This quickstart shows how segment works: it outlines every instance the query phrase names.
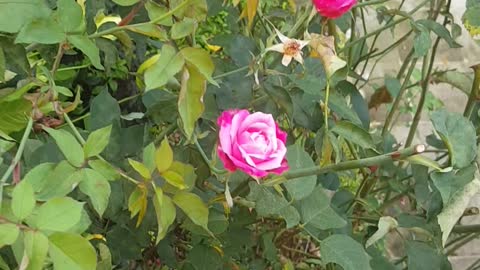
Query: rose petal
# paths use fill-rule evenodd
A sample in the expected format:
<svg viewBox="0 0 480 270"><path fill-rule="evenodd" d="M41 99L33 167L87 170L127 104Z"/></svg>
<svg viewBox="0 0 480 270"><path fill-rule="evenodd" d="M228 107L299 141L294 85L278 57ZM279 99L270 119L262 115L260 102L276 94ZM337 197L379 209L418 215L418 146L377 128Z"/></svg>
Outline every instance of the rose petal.
<svg viewBox="0 0 480 270"><path fill-rule="evenodd" d="M225 154L220 145L218 145L217 148L217 154L219 158L222 162L225 168L226 169L231 172L234 172L236 169L236 167L227 155Z"/></svg>

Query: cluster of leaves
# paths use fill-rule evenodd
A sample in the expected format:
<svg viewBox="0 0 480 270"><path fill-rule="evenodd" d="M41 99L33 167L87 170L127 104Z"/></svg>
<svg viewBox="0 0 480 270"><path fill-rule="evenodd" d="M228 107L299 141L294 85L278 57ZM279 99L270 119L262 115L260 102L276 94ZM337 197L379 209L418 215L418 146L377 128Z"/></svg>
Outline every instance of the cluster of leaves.
<svg viewBox="0 0 480 270"><path fill-rule="evenodd" d="M0 0L0 207L0 269L335 269L336 265L345 269L452 269L446 257L466 237L456 222L465 214L469 199L480 190L477 163L477 129L479 122L472 83L480 84L471 75L448 70L433 71L432 67L438 41L457 49L458 28L448 11L451 1L423 1L410 14L399 8L368 2L330 23L312 12L311 1L135 0L30 0L26 2ZM291 170L284 176L265 179L258 183L241 172L226 174L216 155L216 119L222 111L233 108L245 108L272 114L288 134L287 158ZM430 110L434 131L426 140L436 154L436 161L418 154L419 147L403 147L388 131L394 123L387 122L383 131L370 128L369 108L388 104L389 114L396 115L400 101L415 102L415 95L421 95L416 117L424 106ZM391 49L411 41L411 54L396 77L387 77L368 103L359 91L370 84L364 75L368 60L384 56L390 49L378 55L375 40L369 47L366 40L409 20L412 31L391 45ZM306 31L311 39L304 64L280 65L280 55L264 52L275 40L275 28L297 39ZM442 104L426 102L430 83L449 83L471 96L472 103L464 116L438 109ZM351 17L374 7L382 27L378 31L360 34ZM478 28L478 1L468 1L464 22L474 36ZM414 20L412 14L431 2L438 3L427 19ZM389 246L398 232L402 250L391 250ZM350 28L354 34L346 41L343 34ZM444 16L444 25L431 19ZM417 64L423 61L423 72L417 71ZM336 41L325 36L328 31Z"/></svg>

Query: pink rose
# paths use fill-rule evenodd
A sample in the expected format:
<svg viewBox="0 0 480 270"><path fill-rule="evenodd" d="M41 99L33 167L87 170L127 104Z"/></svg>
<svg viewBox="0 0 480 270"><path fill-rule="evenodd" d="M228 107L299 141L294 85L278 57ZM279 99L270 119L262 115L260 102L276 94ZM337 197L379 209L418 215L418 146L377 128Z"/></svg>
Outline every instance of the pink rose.
<svg viewBox="0 0 480 270"><path fill-rule="evenodd" d="M219 143L217 149L218 155L227 170L232 172L238 169L243 171L256 179L264 177L270 173L281 174L289 168L285 157L286 153L286 145L287 134L279 128L271 114L266 114L259 112L250 114L248 110L231 110L223 112L217 121L220 128L219 135Z"/></svg>
<svg viewBox="0 0 480 270"><path fill-rule="evenodd" d="M341 16L345 13L349 11L357 2L356 0L312 0L313 3L320 14L321 16L333 19Z"/></svg>

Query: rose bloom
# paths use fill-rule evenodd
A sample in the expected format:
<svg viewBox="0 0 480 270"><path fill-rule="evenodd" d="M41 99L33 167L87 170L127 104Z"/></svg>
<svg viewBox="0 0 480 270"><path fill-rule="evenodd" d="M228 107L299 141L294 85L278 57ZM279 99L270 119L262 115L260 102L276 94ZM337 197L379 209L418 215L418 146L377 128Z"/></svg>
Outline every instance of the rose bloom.
<svg viewBox="0 0 480 270"><path fill-rule="evenodd" d="M341 16L350 10L357 2L356 0L312 0L313 3L320 14L321 16L333 19L337 18Z"/></svg>
<svg viewBox="0 0 480 270"><path fill-rule="evenodd" d="M257 179L267 176L270 173L281 174L289 168L285 157L286 153L286 144L287 134L279 128L272 115L259 112L251 113L246 110L229 110L223 112L217 121L220 129L219 134L219 143L217 149L218 155L227 170L232 172L238 169Z"/></svg>

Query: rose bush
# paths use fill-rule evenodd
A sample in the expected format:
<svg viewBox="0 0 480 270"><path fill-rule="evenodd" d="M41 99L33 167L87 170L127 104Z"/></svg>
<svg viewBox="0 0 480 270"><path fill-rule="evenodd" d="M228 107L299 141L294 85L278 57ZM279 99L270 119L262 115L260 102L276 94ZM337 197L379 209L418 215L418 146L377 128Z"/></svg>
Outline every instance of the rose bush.
<svg viewBox="0 0 480 270"><path fill-rule="evenodd" d="M447 257L478 235L478 226L466 226L464 216L477 214L477 209L468 207L469 200L480 190L478 168L480 68L454 70L436 57L439 52L460 53L461 22L449 12L453 1L363 1L197 0L0 0L0 269L124 270L316 269L372 270L395 269L424 270L453 269ZM429 88L435 84L446 93L452 87L468 101L462 113L449 112ZM478 32L479 1L467 1L463 23L474 37ZM411 119L401 125L408 130L407 140L393 132L398 120ZM420 120L432 122L430 136L418 130ZM402 48L402 58L395 62L398 48ZM370 117L376 113L375 119L386 119L380 125ZM380 63L387 58L388 70Z"/></svg>

